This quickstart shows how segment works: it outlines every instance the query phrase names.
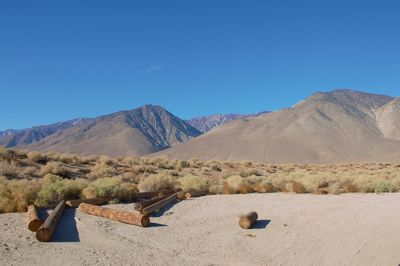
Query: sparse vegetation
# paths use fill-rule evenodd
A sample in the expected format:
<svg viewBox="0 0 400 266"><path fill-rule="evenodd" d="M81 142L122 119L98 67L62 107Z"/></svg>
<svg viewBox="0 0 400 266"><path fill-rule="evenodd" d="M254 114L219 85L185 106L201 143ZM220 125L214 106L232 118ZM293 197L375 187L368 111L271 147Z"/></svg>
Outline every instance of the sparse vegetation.
<svg viewBox="0 0 400 266"><path fill-rule="evenodd" d="M130 201L134 192L166 189L199 190L209 190L210 194L257 193L271 193L275 192L329 194L350 193L384 193L400 191L400 164L388 163L326 164L265 164L247 161L243 162L228 162L212 160L205 162L195 159L186 161L182 160L168 160L164 158L141 158L129 157L116 159L103 156L82 156L49 152L45 153L0 148L0 212L8 212L25 211L29 202L33 202L41 206L52 206L62 199L105 197L111 202Z"/></svg>

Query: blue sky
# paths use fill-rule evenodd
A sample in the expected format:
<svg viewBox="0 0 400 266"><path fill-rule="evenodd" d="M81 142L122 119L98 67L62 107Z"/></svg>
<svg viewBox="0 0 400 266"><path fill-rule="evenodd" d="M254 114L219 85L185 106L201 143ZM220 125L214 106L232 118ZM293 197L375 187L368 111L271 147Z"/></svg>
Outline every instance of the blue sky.
<svg viewBox="0 0 400 266"><path fill-rule="evenodd" d="M8 128L22 128L80 117L92 117L120 110L129 109L148 103L161 105L182 118L215 113L250 113L266 110L274 110L291 105L317 91L326 91L338 88L348 88L396 96L400 95L400 33L400 1L260 1L211 0L153 1L76 1L20 1L0 1L0 130Z"/></svg>

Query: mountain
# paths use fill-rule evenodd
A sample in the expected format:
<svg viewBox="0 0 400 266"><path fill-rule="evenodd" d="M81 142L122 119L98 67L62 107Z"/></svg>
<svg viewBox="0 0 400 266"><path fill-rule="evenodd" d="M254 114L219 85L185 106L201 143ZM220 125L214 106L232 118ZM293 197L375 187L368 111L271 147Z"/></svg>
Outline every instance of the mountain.
<svg viewBox="0 0 400 266"><path fill-rule="evenodd" d="M213 115L197 117L196 117L186 121L189 124L195 128L202 132L207 132L216 127L231 121L239 119L245 117L245 115L237 114L215 114Z"/></svg>
<svg viewBox="0 0 400 266"><path fill-rule="evenodd" d="M291 162L302 163L315 163L374 160L398 160L400 153L400 145L399 100L392 97L343 89L325 93L316 93L292 107L271 113L245 119L241 119L222 125L207 133L184 144L153 155L174 158L185 159L189 158L231 160L253 160L266 162L283 163Z"/></svg>
<svg viewBox="0 0 400 266"><path fill-rule="evenodd" d="M377 124L383 135L387 138L396 140L400 141L400 104L400 98L397 98L392 101L379 108L376 112Z"/></svg>
<svg viewBox="0 0 400 266"><path fill-rule="evenodd" d="M202 134L199 131L159 106L150 105L146 105L130 111L123 111L98 117L59 131L31 144L21 147L29 149L64 152L82 154L93 154L115 156L139 156L144 155L165 149L185 142L192 138Z"/></svg>
<svg viewBox="0 0 400 266"><path fill-rule="evenodd" d="M0 146L9 147L16 147L33 143L41 140L51 135L69 128L83 124L87 123L90 119L79 118L79 119L70 120L70 121L56 123L49 125L32 127L32 128L21 130L15 130L11 129L1 132L0 133Z"/></svg>
<svg viewBox="0 0 400 266"><path fill-rule="evenodd" d="M186 122L194 127L200 131L204 133L209 131L216 127L234 120L240 119L248 117L256 116L267 113L269 112L260 112L260 113L248 115L238 114L215 114L213 115L196 117L186 121Z"/></svg>

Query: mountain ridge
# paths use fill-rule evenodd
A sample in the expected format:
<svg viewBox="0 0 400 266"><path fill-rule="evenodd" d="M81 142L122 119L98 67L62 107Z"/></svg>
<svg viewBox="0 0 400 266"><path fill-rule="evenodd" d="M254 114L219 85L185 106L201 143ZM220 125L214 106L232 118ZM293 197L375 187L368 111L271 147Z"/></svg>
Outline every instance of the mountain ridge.
<svg viewBox="0 0 400 266"><path fill-rule="evenodd" d="M388 96L341 89L323 93L316 93L290 108L286 108L263 116L255 117L244 120L237 120L221 126L180 146L160 152L153 156L165 156L178 159L198 158L205 160L213 159L224 160L251 160L275 163L297 162L302 163L314 163L337 162L357 160L395 160L400 153L400 141L386 136L378 122L382 120L377 114L396 98ZM391 128L388 132L400 132L400 123L395 128ZM389 117L397 117L396 114Z"/></svg>

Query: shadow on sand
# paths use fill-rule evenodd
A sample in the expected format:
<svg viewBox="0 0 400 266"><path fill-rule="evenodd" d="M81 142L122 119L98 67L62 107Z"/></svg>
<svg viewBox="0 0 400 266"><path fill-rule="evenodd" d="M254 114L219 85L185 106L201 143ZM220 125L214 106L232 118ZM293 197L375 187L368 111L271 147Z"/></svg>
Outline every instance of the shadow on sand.
<svg viewBox="0 0 400 266"><path fill-rule="evenodd" d="M259 220L250 228L253 229L264 229L270 224L271 220Z"/></svg>
<svg viewBox="0 0 400 266"><path fill-rule="evenodd" d="M76 209L68 209L66 208L63 213L59 220L55 231L53 237L52 242L80 242L79 234L78 232L76 223L75 218Z"/></svg>
<svg viewBox="0 0 400 266"><path fill-rule="evenodd" d="M178 202L174 202L176 203L172 203L167 205L163 207L158 211L150 215L150 217L160 217L162 216L174 206L175 205L180 203Z"/></svg>

